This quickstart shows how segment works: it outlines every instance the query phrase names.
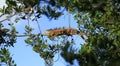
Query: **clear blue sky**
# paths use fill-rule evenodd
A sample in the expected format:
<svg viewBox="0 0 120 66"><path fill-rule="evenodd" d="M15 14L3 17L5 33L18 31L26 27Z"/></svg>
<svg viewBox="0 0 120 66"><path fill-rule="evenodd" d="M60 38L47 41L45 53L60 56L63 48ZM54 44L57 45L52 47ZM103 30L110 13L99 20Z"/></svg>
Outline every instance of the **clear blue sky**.
<svg viewBox="0 0 120 66"><path fill-rule="evenodd" d="M25 38L26 37L21 37L17 38L17 44L16 42L13 48L11 46L10 51L12 56L15 61L15 62L17 65L18 66L45 66L44 60L39 56L39 54L33 51L31 46L29 46L24 42ZM38 20L40 25L40 28L42 31L43 34L46 29L57 28L62 27L66 27L70 26L68 24L68 15L66 12L65 15L64 15L57 20L51 20L51 21L47 18L44 16ZM26 28L24 28L27 23L27 21L21 20L19 22L15 24L17 31L21 34L25 32L24 29ZM80 44L84 42L85 41L82 41L80 36L75 35L74 37L76 38L74 38L76 41L76 45L73 45L74 47L80 49ZM54 66L66 66L67 63L65 62L63 58L60 57L58 61L56 62L54 62ZM30 22L30 26L33 27L34 27L35 31L34 29L34 33L39 33L38 27L36 22ZM70 22L72 23L70 23L72 28L77 28L77 25L76 20L75 22L72 15L70 18ZM58 54L56 54L54 59L56 60L58 58ZM4 27L10 28L7 24L6 22L5 24L6 26ZM14 22L12 19L11 22ZM4 0L0 0L0 2L2 1ZM75 65L73 66L77 66L79 65Z"/></svg>

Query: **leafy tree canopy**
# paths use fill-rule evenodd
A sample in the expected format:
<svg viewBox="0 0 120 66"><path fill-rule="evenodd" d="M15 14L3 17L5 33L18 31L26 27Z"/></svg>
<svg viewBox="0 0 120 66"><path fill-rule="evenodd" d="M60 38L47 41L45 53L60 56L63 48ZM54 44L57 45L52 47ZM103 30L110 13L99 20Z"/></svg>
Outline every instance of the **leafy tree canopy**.
<svg viewBox="0 0 120 66"><path fill-rule="evenodd" d="M111 66L119 66L120 52L120 44L119 46L120 40L120 1L118 0L101 0L103 1L97 0L6 0L7 8L3 7L3 9L0 9L1 14L0 17L5 16L3 15L8 14L8 17L4 20L0 20L0 59L5 59L7 58L7 60L0 60L1 62L10 63L12 63L11 62L9 58L10 57L3 57L10 54L9 53L7 49L7 47L12 46L14 46L14 44L16 41L17 34L18 32L16 31L14 26L12 26L12 29L5 29L3 23L4 22L12 17L16 15L19 16L19 17L15 19L16 22L20 20L21 19L25 20L27 19L35 21L40 18L43 15L47 16L50 19L56 19L63 14L64 14L64 11L68 11L69 13L74 15L74 19L77 20L79 31L83 32L84 34L88 36L88 38L87 42L83 45L82 45L80 51L79 49L79 53L75 53L75 50L69 46L75 42L69 41L65 41L63 40L67 37L64 36L60 37L56 37L56 39L62 38L63 39L60 44L55 44L51 46L52 45L47 44L47 41L42 41L42 36L30 35L29 36L25 41L27 43L32 46L34 51L40 54L41 57L44 58L47 64L52 64L53 60L51 59L55 56L53 55L60 50L62 50L61 55L65 60L72 64L72 62L74 59L78 59L77 60L81 66L96 66L100 65ZM32 31L31 27L27 26L26 27L26 34L30 34L31 30ZM31 16L34 16L34 19L30 19ZM69 49L72 51L67 51ZM8 53L9 54L5 54L6 53Z"/></svg>

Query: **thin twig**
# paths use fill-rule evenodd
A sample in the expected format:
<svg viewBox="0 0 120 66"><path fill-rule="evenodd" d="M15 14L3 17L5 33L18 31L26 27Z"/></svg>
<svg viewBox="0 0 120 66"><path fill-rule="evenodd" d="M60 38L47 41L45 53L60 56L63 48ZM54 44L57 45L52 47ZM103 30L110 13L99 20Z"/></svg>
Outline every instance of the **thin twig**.
<svg viewBox="0 0 120 66"><path fill-rule="evenodd" d="M1 23L5 21L8 20L12 17L16 15L16 13L12 15L6 17L6 19L0 20L0 24ZM2 16L1 15L1 17L2 17Z"/></svg>
<svg viewBox="0 0 120 66"><path fill-rule="evenodd" d="M49 36L45 34L23 34L21 35L17 35L15 36L20 37L31 36Z"/></svg>
<svg viewBox="0 0 120 66"><path fill-rule="evenodd" d="M70 19L70 15L69 11L70 12L68 7L68 19L69 29L71 27L70 22L71 24Z"/></svg>

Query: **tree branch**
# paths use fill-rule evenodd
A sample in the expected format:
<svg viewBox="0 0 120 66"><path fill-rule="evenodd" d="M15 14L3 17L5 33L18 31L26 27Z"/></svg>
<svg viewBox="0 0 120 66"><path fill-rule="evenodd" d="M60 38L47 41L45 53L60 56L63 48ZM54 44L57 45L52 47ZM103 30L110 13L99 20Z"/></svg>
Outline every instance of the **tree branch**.
<svg viewBox="0 0 120 66"><path fill-rule="evenodd" d="M20 37L33 36L51 36L47 34L23 34L21 35L17 35L15 36ZM80 35L82 39L83 39L86 43L87 39L83 37L85 36L79 34L77 35ZM60 36L62 35L58 35L56 36ZM73 33L73 35L74 35L74 34ZM11 34L11 36L12 36L12 35Z"/></svg>
<svg viewBox="0 0 120 66"><path fill-rule="evenodd" d="M50 35L42 34L24 34L20 35L16 35L17 37L21 37L30 36L48 36Z"/></svg>
<svg viewBox="0 0 120 66"><path fill-rule="evenodd" d="M6 17L6 19L0 20L0 24L1 23L5 21L8 20L12 17L16 15L16 13L12 15ZM2 17L2 16L1 15L1 17Z"/></svg>

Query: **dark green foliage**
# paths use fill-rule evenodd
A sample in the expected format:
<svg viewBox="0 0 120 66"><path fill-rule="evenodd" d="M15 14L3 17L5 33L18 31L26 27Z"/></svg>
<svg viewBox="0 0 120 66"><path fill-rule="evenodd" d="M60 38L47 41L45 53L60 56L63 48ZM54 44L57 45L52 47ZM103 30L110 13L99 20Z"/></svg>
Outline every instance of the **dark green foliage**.
<svg viewBox="0 0 120 66"><path fill-rule="evenodd" d="M46 64L51 65L53 62L53 58L56 53L58 53L58 52L61 47L61 45L54 45L46 44L46 42L42 42L44 41L40 39L42 38L38 36L31 36L25 40L25 42L33 47L33 51L35 51L35 52L40 54L41 57L45 60Z"/></svg>
<svg viewBox="0 0 120 66"><path fill-rule="evenodd" d="M120 19L119 21L120 12L119 14L120 1L116 0L103 1L91 0L87 0L81 1L83 0L78 1L76 0L72 6L69 7L75 8L75 10L71 12L75 14L76 14L75 17L76 20L78 20L78 26L80 30L84 32L84 33L89 35L88 38L89 38L87 43L81 47L80 54L80 59L77 60L81 62L79 64L82 66L97 66L102 65L109 66L115 66L113 65L119 66L119 54L120 44L119 46L120 41L119 34L120 36L119 30L120 32L119 28L120 22L119 24ZM63 56L65 59L69 59L67 57ZM76 58L76 54L73 55L75 55L74 58ZM114 63L110 61L115 61ZM68 56L70 54L69 52ZM76 5L78 6L75 6ZM71 64L71 61L70 62Z"/></svg>
<svg viewBox="0 0 120 66"><path fill-rule="evenodd" d="M76 51L76 50L72 48L71 49L72 40L66 42L66 39L62 41L61 40L61 44L48 44L47 41L42 41L43 37L41 36L36 36L31 34L25 41L28 44L32 46L34 51L40 54L41 57L45 60L47 64L53 64L53 58L56 53L61 50L61 56L68 62L72 64L75 59L79 62L80 66L120 66L119 60L120 58L120 13L120 0L16 0L7 0L6 3L8 6L9 7L2 9L4 10L0 10L3 14L1 16L4 14L11 14L14 12L15 14L19 14L20 18L26 20L26 19L30 19L30 17L34 15L34 19L32 19L32 21L36 21L43 15L47 16L50 19L56 19L64 13L64 11L68 11L70 13L74 15L74 19L77 21L78 25L78 29L86 35L88 36L88 40L85 44L81 46L81 48L77 54ZM16 33L15 27L12 27L12 30L8 29L5 29L0 26L0 47L3 46L6 48L2 49L4 48L2 47L0 51L1 52L0 56L2 55L4 56L2 62L7 63L7 65L9 60L11 60L8 56L10 56L8 50L5 49L9 46L14 46L15 41L17 32ZM26 35L31 33L33 29L29 26L26 26L25 28L26 34L25 32ZM57 37L57 39L62 39L66 38L65 36L63 37ZM18 6L17 3L21 3L22 4ZM24 15L21 15L21 13L24 13ZM20 19L16 19L17 22ZM1 24L2 24L1 20L0 23ZM51 41L54 41L54 37L53 40ZM10 64L11 62L11 61L9 62Z"/></svg>
<svg viewBox="0 0 120 66"><path fill-rule="evenodd" d="M7 65L12 66L16 66L16 63L15 65L14 61L10 55L9 50L7 48L12 46L13 48L15 41L16 43L16 31L14 27L13 26L11 30L6 28L2 28L1 26L0 31L0 65Z"/></svg>
<svg viewBox="0 0 120 66"><path fill-rule="evenodd" d="M64 47L62 47L62 52L61 52L61 55L62 57L65 57L65 60L70 63L73 64L73 60L77 59L78 57L81 57L80 55L79 56L77 54L75 54L75 50L72 47L70 47L71 43L67 41L65 44L65 46ZM70 50L68 51L68 50ZM71 51L69 52L69 51Z"/></svg>
<svg viewBox="0 0 120 66"><path fill-rule="evenodd" d="M12 66L16 66L16 64L15 64L13 59L12 58L11 56L10 58L10 54L8 49L4 48L0 48L0 65L7 65Z"/></svg>
<svg viewBox="0 0 120 66"><path fill-rule="evenodd" d="M13 27L11 31L10 30L5 28L1 29L0 30L0 45L7 47L10 46L14 46L12 45L16 42L16 38L15 34L16 36L16 31L14 27Z"/></svg>

